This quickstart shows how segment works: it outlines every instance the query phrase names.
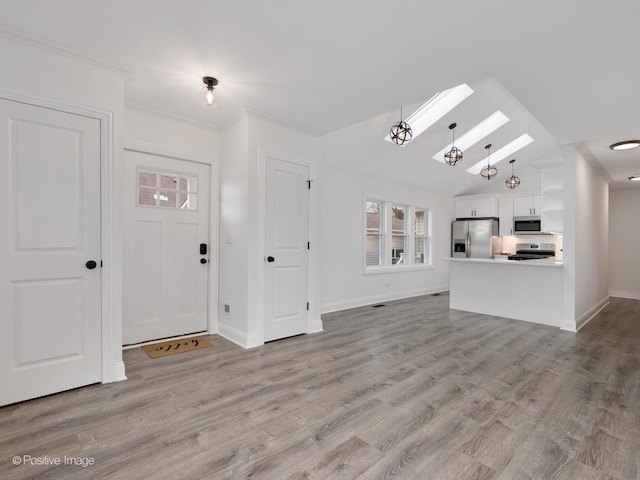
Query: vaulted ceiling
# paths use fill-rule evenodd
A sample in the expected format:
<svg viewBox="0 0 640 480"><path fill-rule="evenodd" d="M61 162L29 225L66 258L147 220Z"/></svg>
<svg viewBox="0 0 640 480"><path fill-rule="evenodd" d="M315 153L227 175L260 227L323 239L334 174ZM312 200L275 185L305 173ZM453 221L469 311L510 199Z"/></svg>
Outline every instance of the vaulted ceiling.
<svg viewBox="0 0 640 480"><path fill-rule="evenodd" d="M529 132L536 141L518 153L524 162L535 162L563 144L583 143L611 176L611 188L632 188L626 177L640 172L640 149L616 153L607 148L612 142L640 138L640 66L635 49L640 45L640 4L637 0L516 2L508 0L413 1L395 2L372 0L272 1L152 0L24 0L0 2L0 30L24 33L65 48L122 66L130 72L126 87L126 101L129 106L219 128L243 108L322 135L373 118L395 119L401 106L421 105L435 93L463 83L479 87L478 93L432 127L419 145L423 153L409 162L426 160L450 141L449 121L457 121L460 134L504 103L521 110L502 131L486 141L498 148L514 132ZM220 106L214 110L202 108L198 96L205 74L219 79ZM390 124L371 134L381 142Z"/></svg>

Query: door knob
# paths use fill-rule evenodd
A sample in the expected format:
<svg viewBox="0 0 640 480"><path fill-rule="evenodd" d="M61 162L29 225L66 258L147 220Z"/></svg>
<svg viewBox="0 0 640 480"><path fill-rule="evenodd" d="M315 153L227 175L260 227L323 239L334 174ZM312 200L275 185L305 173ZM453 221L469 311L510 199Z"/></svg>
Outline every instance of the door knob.
<svg viewBox="0 0 640 480"><path fill-rule="evenodd" d="M207 262L208 261L204 258L201 258L200 261L201 264L206 264Z"/></svg>
<svg viewBox="0 0 640 480"><path fill-rule="evenodd" d="M95 261L91 260L89 261L87 261L85 265L87 269L93 270L92 269L96 268L97 264Z"/></svg>
<svg viewBox="0 0 640 480"><path fill-rule="evenodd" d="M268 256L267 259L268 262L271 263L275 261L275 258L272 256Z"/></svg>

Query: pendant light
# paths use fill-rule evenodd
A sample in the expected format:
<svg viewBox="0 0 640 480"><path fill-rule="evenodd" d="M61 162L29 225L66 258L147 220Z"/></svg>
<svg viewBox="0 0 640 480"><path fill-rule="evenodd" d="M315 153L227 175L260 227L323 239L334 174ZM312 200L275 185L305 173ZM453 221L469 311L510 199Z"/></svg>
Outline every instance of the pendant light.
<svg viewBox="0 0 640 480"><path fill-rule="evenodd" d="M482 169L480 173L482 177L486 178L488 180L492 180L490 179L497 175L498 171L496 167L490 165L490 149L492 145L490 144L489 144L484 147L486 148L488 152L487 162L487 166Z"/></svg>
<svg viewBox="0 0 640 480"><path fill-rule="evenodd" d="M511 189L513 189L517 187L520 183L521 182L519 177L515 176L514 171L514 164L516 160L514 159L513 159L509 162L512 166L512 174L505 182L506 186Z"/></svg>
<svg viewBox="0 0 640 480"><path fill-rule="evenodd" d="M201 79L205 85L202 89L201 95L203 106L210 108L216 108L218 105L218 97L215 91L214 92L214 87L218 85L218 80L213 77L206 76Z"/></svg>
<svg viewBox="0 0 640 480"><path fill-rule="evenodd" d="M401 114L400 121L392 126L390 130L390 139L398 145L402 145L411 141L413 133L411 127L407 123L402 120L402 106L401 108Z"/></svg>
<svg viewBox="0 0 640 480"><path fill-rule="evenodd" d="M451 131L452 129L452 145L451 149L444 154L445 161L448 165L453 166L463 158L463 154L461 150L454 146L454 142L455 140L454 131L457 125L455 122L448 126Z"/></svg>

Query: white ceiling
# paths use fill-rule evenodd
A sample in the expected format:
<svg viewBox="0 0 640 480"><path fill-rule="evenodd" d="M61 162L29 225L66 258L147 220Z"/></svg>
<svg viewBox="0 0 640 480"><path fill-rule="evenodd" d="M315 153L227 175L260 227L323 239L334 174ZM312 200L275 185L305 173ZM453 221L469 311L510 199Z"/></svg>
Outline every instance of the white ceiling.
<svg viewBox="0 0 640 480"><path fill-rule="evenodd" d="M473 96L432 128L419 145L423 152L415 161L423 162L450 141L449 122L458 122L457 137L497 109L496 105L507 102L522 109L506 130L529 132L536 141L515 155L526 164L566 143L583 143L612 176L611 188L634 188L625 178L640 171L640 150L613 153L607 146L613 142L640 137L640 69L636 49L640 44L640 3L636 0L541 0L523 3L510 0L460 1L297 0L240 0L226 1L204 0L1 0L0 32L16 29L79 52L123 66L131 72L126 85L126 104L214 127L220 127L243 108L323 135L372 118L398 116L399 105L420 105L435 93L465 82L490 92ZM214 110L202 108L198 96L205 74L219 78L220 107ZM503 138L499 134L481 143L491 143L498 149ZM382 141L390 124L373 135Z"/></svg>

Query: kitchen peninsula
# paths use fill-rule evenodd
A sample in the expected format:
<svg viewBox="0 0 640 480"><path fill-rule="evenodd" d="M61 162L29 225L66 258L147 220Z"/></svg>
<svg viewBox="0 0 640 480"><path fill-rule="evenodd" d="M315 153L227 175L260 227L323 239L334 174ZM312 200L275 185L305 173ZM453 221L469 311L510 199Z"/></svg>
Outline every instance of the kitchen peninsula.
<svg viewBox="0 0 640 480"><path fill-rule="evenodd" d="M449 258L451 266L450 271L450 308L460 310L526 321L560 327L563 313L563 263L552 259L519 261L502 259L459 258Z"/></svg>

